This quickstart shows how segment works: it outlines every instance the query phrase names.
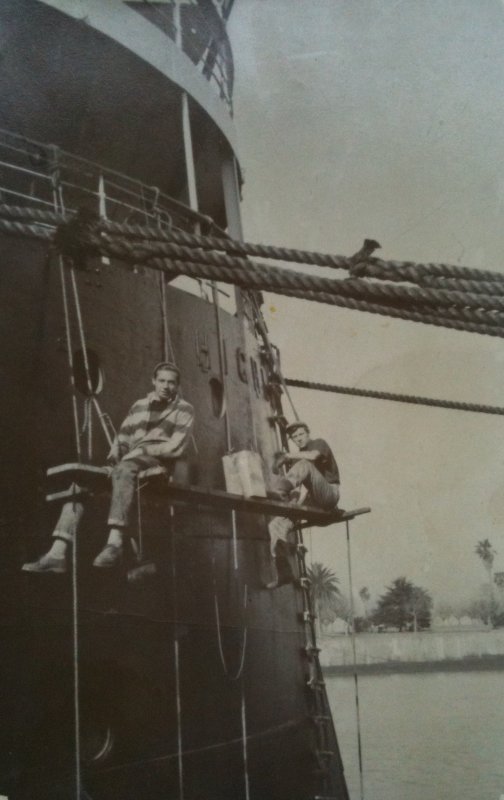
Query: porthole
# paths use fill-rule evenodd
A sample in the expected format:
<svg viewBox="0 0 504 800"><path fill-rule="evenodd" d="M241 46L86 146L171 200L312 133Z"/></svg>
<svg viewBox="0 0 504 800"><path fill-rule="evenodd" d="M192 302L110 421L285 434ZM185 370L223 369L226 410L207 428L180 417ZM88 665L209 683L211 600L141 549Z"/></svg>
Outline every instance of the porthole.
<svg viewBox="0 0 504 800"><path fill-rule="evenodd" d="M100 360L96 352L86 347L86 352L88 371L86 368L83 350L79 350L74 353L73 360L73 373L75 385L78 391L87 396L97 395L102 391L103 385L103 373L100 364ZM89 372L89 383L88 380L87 372Z"/></svg>
<svg viewBox="0 0 504 800"><path fill-rule="evenodd" d="M222 419L226 410L224 387L222 381L216 377L212 377L209 381L211 396L212 409L215 417Z"/></svg>

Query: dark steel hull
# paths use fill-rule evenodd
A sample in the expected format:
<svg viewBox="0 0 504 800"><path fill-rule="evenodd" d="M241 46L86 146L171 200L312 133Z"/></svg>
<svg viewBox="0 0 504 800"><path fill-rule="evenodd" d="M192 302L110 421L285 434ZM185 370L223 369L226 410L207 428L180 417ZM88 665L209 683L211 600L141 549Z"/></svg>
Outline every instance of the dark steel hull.
<svg viewBox="0 0 504 800"><path fill-rule="evenodd" d="M20 572L20 564L44 552L60 506L46 502L48 467L76 460L68 353L59 265L46 246L3 236L0 278L0 327L3 344L0 360L2 432L0 570L3 599L0 609L2 716L0 759L0 790L12 800L55 800L61 798L112 800L204 799L300 800L325 793L344 800L347 795L336 739L331 732L332 761L329 770L321 770L317 756L316 703L307 683L309 672L302 596L294 582L270 592L262 587L272 578L266 518L255 514L237 514L235 542L230 513L183 505L171 507L166 493L151 486L142 493L142 526L147 554L158 570L134 585L125 579L128 566L104 575L91 567L93 556L103 544L109 495L105 490L86 500L84 520L79 531L75 574L45 576ZM275 448L271 398L263 355L249 323L241 317L219 311L224 361L220 363L215 306L200 297L167 286L167 303L162 307L159 277L149 270L127 271L122 265L95 260L76 275L87 346L98 358L104 383L98 402L117 424L133 401L148 391L152 366L163 358L167 322L173 353L182 371L182 392L195 408L194 444L188 454L191 481L210 490L224 488L221 460L227 448L225 422L212 391L212 379L225 380L231 439L235 450L257 448L268 462ZM102 464L108 447L97 420L82 438L93 446L92 463ZM35 114L31 102L23 118L39 133L46 128L47 110ZM105 141L111 130L103 128L103 154L114 151L113 166L129 156L121 152L121 126L115 148ZM162 187L181 196L180 178L171 176ZM217 190L215 210L222 217L222 190ZM82 422L86 397L78 396L79 417ZM72 320L75 349L79 342L77 324ZM77 142L66 130L59 142ZM39 14L43 4L22 4ZM101 137L94 114L93 137ZM181 147L180 137L172 133L175 149Z"/></svg>

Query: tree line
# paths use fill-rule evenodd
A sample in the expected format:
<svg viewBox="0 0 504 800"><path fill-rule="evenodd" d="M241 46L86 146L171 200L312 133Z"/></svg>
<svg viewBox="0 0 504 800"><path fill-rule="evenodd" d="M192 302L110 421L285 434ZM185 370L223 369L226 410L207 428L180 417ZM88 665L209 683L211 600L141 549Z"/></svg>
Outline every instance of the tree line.
<svg viewBox="0 0 504 800"><path fill-rule="evenodd" d="M364 613L354 616L355 631L394 629L400 631L418 631L430 628L432 619L433 599L428 591L402 576L396 579L387 587L374 606L370 607L371 596L368 587L364 586L358 591ZM489 626L504 626L504 572L494 572L493 566L497 552L488 539L477 541L474 552L481 561L488 578L478 595L459 608L459 614L480 619ZM308 570L311 586L312 603L318 620L319 631L339 618L351 625L353 615L350 601L340 590L338 578L333 570L316 561ZM452 616L454 608L445 603L439 610L443 616Z"/></svg>

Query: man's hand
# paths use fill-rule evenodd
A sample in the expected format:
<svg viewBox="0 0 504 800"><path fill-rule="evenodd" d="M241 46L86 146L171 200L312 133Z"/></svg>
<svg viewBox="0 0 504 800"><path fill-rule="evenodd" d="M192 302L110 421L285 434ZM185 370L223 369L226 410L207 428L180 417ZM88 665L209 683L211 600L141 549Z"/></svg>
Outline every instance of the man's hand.
<svg viewBox="0 0 504 800"><path fill-rule="evenodd" d="M272 469L273 474L279 474L281 468L289 459L289 454L282 451L275 453L273 460Z"/></svg>
<svg viewBox="0 0 504 800"><path fill-rule="evenodd" d="M121 456L120 455L120 450L118 442L114 441L108 454L107 459L107 465L113 466L117 464L120 460Z"/></svg>

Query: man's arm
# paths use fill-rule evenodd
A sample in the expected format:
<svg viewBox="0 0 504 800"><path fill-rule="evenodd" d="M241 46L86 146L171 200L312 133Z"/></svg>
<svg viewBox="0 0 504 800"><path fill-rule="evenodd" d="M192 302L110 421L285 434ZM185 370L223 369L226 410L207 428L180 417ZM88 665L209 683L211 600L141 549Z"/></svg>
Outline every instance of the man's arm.
<svg viewBox="0 0 504 800"><path fill-rule="evenodd" d="M132 458L139 455L147 455L161 459L175 459L180 457L184 452L187 446L194 419L194 413L192 407L187 403L185 408L178 411L175 423L175 429L169 438L159 441L145 442L128 453L128 458Z"/></svg>
<svg viewBox="0 0 504 800"><path fill-rule="evenodd" d="M113 465L117 464L128 451L130 447L129 438L130 429L132 426L132 421L135 415L139 410L138 408L139 404L135 403L129 410L121 425L119 430L115 436L106 460L109 464Z"/></svg>
<svg viewBox="0 0 504 800"><path fill-rule="evenodd" d="M313 462L320 456L320 452L316 450L311 450L307 451L300 451L295 453L287 452L280 452L275 455L274 464L274 472L287 463L291 463L296 461L305 460Z"/></svg>

